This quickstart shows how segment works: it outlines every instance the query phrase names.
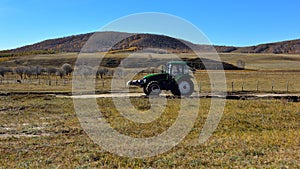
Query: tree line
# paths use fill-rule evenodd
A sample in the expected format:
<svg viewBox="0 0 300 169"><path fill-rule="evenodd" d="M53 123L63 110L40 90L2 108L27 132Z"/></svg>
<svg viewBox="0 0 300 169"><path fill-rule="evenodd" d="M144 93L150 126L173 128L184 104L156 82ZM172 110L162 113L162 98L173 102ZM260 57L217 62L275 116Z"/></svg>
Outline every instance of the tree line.
<svg viewBox="0 0 300 169"><path fill-rule="evenodd" d="M48 75L48 77L53 76L57 76L61 78L61 79L65 77L66 76L71 76L74 71L74 69L70 64L66 63L59 67L43 67L39 65L33 66L21 66L13 68L2 66L0 66L0 76L4 77L8 75L9 74L14 74L18 75L20 79L19 82L24 79L26 78L30 78L34 77L39 78L39 76L44 75ZM96 77L101 79L110 71L106 68L100 68L96 70ZM90 75L90 73L94 71L91 70L87 70L87 73L83 74L86 75Z"/></svg>

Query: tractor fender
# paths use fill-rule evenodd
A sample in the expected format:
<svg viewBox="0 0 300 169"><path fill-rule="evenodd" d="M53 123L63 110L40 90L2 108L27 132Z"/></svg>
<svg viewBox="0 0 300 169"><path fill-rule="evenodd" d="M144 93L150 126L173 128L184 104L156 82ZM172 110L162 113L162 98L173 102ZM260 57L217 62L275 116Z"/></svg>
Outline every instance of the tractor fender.
<svg viewBox="0 0 300 169"><path fill-rule="evenodd" d="M178 81L185 78L191 79L194 78L193 76L189 75L182 75L177 77L176 76L175 80Z"/></svg>

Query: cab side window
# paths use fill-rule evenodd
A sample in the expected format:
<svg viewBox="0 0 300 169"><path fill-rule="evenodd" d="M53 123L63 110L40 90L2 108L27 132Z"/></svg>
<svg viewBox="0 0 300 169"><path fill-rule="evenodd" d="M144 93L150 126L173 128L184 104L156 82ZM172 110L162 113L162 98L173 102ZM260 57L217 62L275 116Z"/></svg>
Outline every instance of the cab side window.
<svg viewBox="0 0 300 169"><path fill-rule="evenodd" d="M172 70L171 75L175 76L179 74L179 70L177 65L173 65L172 68Z"/></svg>

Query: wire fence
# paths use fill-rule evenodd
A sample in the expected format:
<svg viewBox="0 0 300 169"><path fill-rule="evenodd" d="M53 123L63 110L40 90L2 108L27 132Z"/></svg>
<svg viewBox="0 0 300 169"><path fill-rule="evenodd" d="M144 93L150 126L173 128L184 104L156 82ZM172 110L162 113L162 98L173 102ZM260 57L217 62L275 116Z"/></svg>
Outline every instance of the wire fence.
<svg viewBox="0 0 300 169"><path fill-rule="evenodd" d="M234 71L230 72L226 72L226 78L227 92L282 92L280 93L289 92L300 92L300 72L245 72ZM40 86L40 88L48 86L59 86L72 87L72 76L66 76L62 78L58 76L43 76L20 79L19 76L13 75L9 75L4 77L0 77L0 85L4 86L15 85L24 86L29 85ZM194 80L197 86L196 87L199 92L211 92L211 86L216 85L214 83L218 83L218 81L212 83L209 79L208 73L204 71L202 72L196 72L194 75ZM111 90L112 76L105 76L102 78L95 78L94 80L96 84L97 90ZM122 76L120 76L120 90L127 88L126 83L126 79L122 79ZM143 73L136 78L138 79L147 74ZM85 77L77 76L74 78L83 78Z"/></svg>

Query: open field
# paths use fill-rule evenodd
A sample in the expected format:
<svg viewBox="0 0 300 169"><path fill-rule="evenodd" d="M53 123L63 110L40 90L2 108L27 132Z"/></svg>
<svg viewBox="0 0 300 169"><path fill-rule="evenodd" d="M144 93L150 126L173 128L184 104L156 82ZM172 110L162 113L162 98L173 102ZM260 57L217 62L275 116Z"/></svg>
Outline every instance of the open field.
<svg viewBox="0 0 300 169"><path fill-rule="evenodd" d="M239 168L251 167L266 168L300 168L300 142L299 138L300 130L300 103L294 103L281 100L232 101L227 101L224 113L218 128L205 144L196 145L198 137L207 115L210 103L210 99L201 99L201 107L195 125L187 137L178 145L168 152L158 156L141 159L133 159L117 156L103 150L97 145L92 142L81 127L74 110L71 99L60 98L44 95L13 95L0 97L0 112L1 116L0 123L0 166L4 168L91 168L98 167L113 168L172 168L176 167L181 168L230 168L234 167ZM177 114L171 113L178 108L178 99L169 99L166 110L159 119L151 123L138 125L123 118L114 107L111 98L104 98L97 101L101 110L113 128L120 132L136 137L145 137L154 136L168 128L175 121ZM149 109L147 98L133 98L132 103L139 109Z"/></svg>
<svg viewBox="0 0 300 169"><path fill-rule="evenodd" d="M227 91L230 92L234 91L265 92L300 92L300 84L298 83L300 80L300 55L276 54L265 54L231 53L220 53L219 55L222 61L235 65L240 61L244 62L246 70L241 71L235 70L226 70L226 77ZM64 79L60 79L57 77L51 77L51 86L49 86L49 79L47 75L38 80L33 78L24 80L25 86L22 84L16 84L16 80L20 78L16 75L5 77L0 77L0 87L1 91L29 91L33 90L38 91L56 91L71 92L71 77L64 77ZM69 63L74 64L78 55L77 53L60 53L58 54L45 54L25 56L19 56L8 58L2 58L3 61L0 61L0 66L7 66L13 68L19 66L33 66L40 65L43 67L47 67L52 66L59 67L64 63ZM211 84L208 78L206 71L198 70L195 75L195 80L198 84L198 89L202 92L209 92ZM109 91L111 86L111 75L103 79L97 80L97 91ZM106 65L110 62L119 61L130 54L120 53L118 54L109 54L105 57L106 59L104 65ZM151 58L155 58L156 60L172 58L173 56L169 54L151 54ZM195 55L187 53L185 54L178 54L178 57L183 58L195 58ZM143 54L135 53L133 57L140 57L148 58L149 54ZM211 54L202 53L200 55L204 58L210 58ZM145 74L141 74L135 77L140 78ZM124 89L127 80L130 79L124 79ZM108 68L113 71L116 68ZM137 89L132 89L135 91L142 91ZM10 83L9 86L5 84Z"/></svg>
<svg viewBox="0 0 300 169"><path fill-rule="evenodd" d="M300 93L300 72L294 71L225 71L227 90L227 92L243 92L276 93ZM65 92L72 93L72 77L65 77L61 79L57 77L51 77L51 85L49 85L49 80L48 76L40 76L39 80L34 77L30 79L25 79L22 84L17 83L15 79L20 79L14 75L13 76L3 77L5 78L0 77L0 91L5 92L16 91L20 92L25 91L38 91L61 92ZM210 80L206 71L197 71L194 75L194 82L197 82L197 87L196 91L200 91L200 93L205 93L210 92L211 85L214 85ZM102 79L96 79L96 91L101 93L102 92L106 92L111 90L112 76L106 76ZM113 78L119 79L121 83L118 90L123 90L127 89L126 82L131 79L122 79L123 77L116 76ZM138 88L131 88L131 92L142 92L142 89ZM135 76L135 80L141 78L147 73L142 73ZM212 74L218 74L218 71L213 71ZM214 82L223 81L223 79L219 79Z"/></svg>
<svg viewBox="0 0 300 169"><path fill-rule="evenodd" d="M227 100L223 116L216 130L206 143L197 145L200 132L208 115L211 99L201 97L199 113L191 131L180 144L163 154L153 157L138 159L120 157L104 150L91 140L81 126L76 115L72 99L68 98L59 98L45 93L72 93L72 76L65 76L62 80L56 76L50 76L51 84L49 86L49 76L43 74L38 78L27 78L20 84L15 81L20 77L11 74L0 78L0 168L117 168L300 168L300 103L283 100ZM226 78L227 92L248 93L271 93L300 94L300 55L246 54L231 54L220 54L221 60L235 65L240 60L244 61L247 70L229 70L225 71ZM178 113L172 113L178 111L180 99L175 97L169 97L167 101L166 109L158 119L150 123L143 124L135 123L124 118L116 109L111 98L98 98L97 102L105 118L113 128L121 133L134 137L148 137L155 136L169 128L176 120ZM77 53L65 53L63 54L41 55L0 59L0 65L12 67L21 65L25 66L36 65L60 67L62 63L75 63ZM197 85L196 90L203 94L209 93L211 87L224 79L217 79L214 83L210 82L206 71L198 70L194 74ZM96 80L96 93L111 92L112 75ZM149 99L144 97L130 98L132 104L139 110L146 110L150 108ZM126 91L126 75L116 75L120 83L118 91ZM142 88L130 88L129 92L136 93L142 93ZM111 54L107 57L124 58L124 54ZM189 54L180 54L182 58L195 57ZM146 73L135 75L135 79L143 77ZM208 58L210 54L203 54L203 57ZM211 71L216 75L221 71ZM198 98L188 98L197 102ZM159 57L170 57L167 55L159 55ZM23 94L27 92L31 92L35 94Z"/></svg>
<svg viewBox="0 0 300 169"><path fill-rule="evenodd" d="M238 60L240 60L244 61L246 65L245 67L246 69L271 70L298 70L300 69L299 65L300 61L300 55L284 54L255 54L241 54L235 53L237 54L220 54L221 60L229 63L236 64Z"/></svg>
<svg viewBox="0 0 300 169"><path fill-rule="evenodd" d="M262 70L300 70L299 63L300 65L300 55L294 54L264 54L242 53L219 53L219 56L222 61L235 65L236 65L239 60L245 62L245 69ZM0 58L0 66L9 66L11 67L23 65L31 65L54 66L61 66L62 63L75 63L78 53L60 53L56 54L44 54L24 56L18 56L12 57ZM109 58L122 59L132 54L130 53L118 53L116 54L107 54L106 57ZM153 58L170 58L174 55L166 54L155 54L151 53ZM196 56L194 54L186 53L184 54L177 54L176 56L180 58L195 58ZM207 53L198 53L203 58L210 58L211 54ZM150 54L136 53L132 55L141 56L146 56Z"/></svg>

